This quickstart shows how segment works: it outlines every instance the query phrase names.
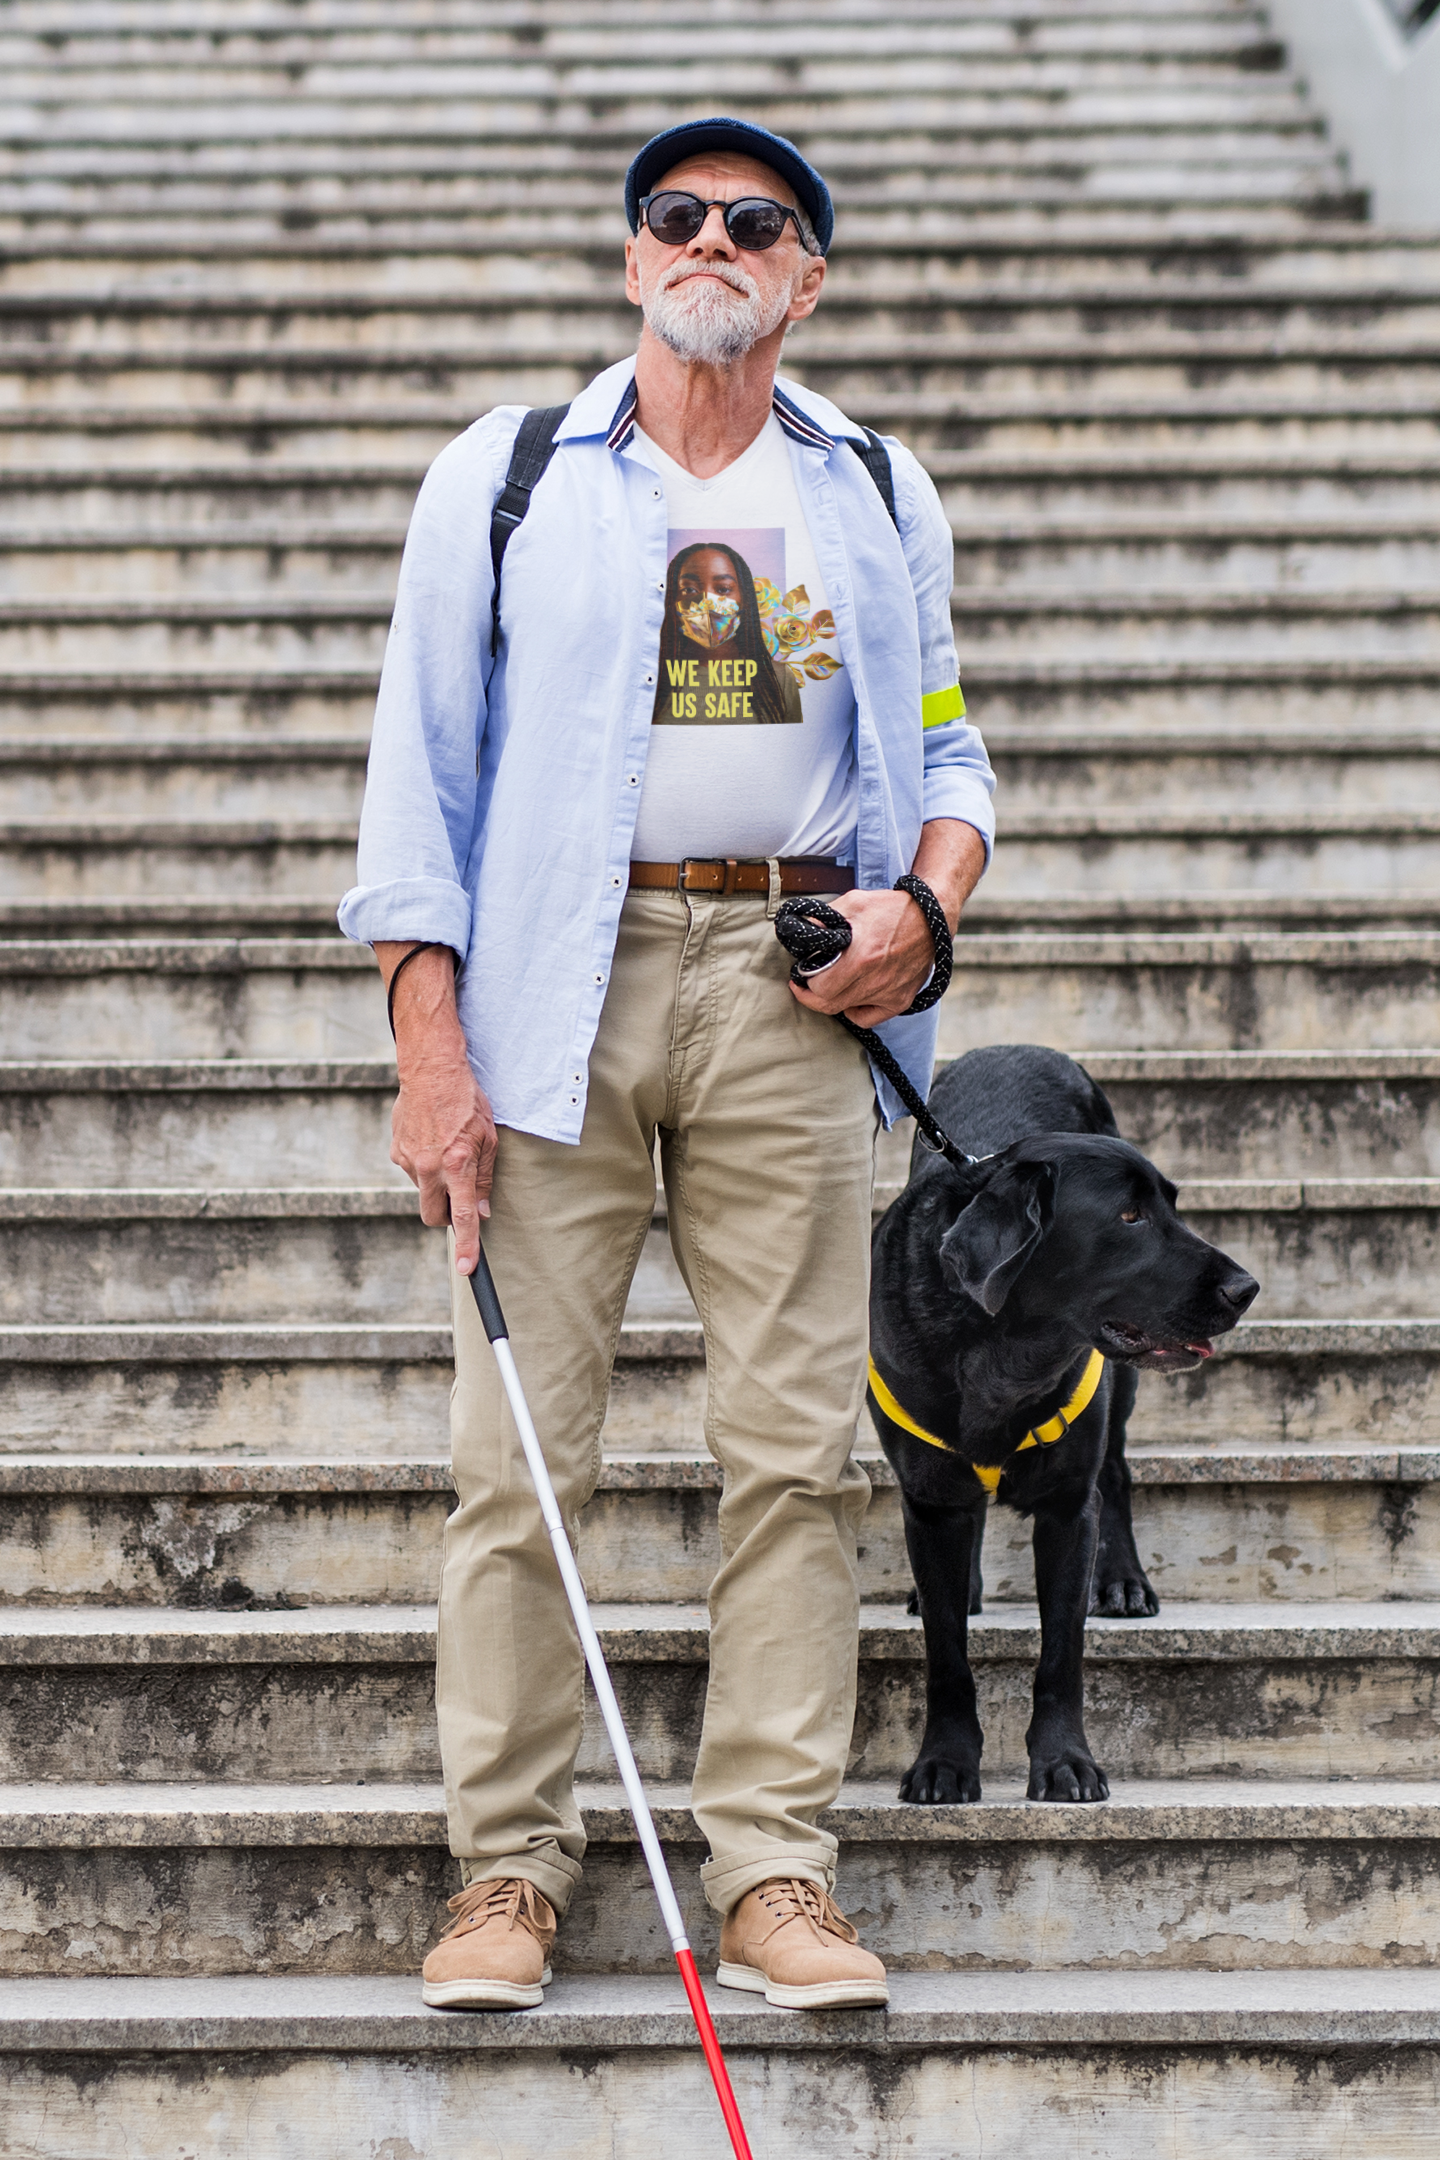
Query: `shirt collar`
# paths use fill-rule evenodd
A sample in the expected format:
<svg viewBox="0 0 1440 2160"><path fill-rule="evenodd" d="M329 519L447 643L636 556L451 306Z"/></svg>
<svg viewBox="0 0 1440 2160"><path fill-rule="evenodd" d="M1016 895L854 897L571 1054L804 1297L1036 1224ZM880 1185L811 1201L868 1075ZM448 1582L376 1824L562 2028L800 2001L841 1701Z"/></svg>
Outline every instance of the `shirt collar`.
<svg viewBox="0 0 1440 2160"><path fill-rule="evenodd" d="M633 357L602 371L572 403L566 419L557 434L556 441L603 434L608 448L616 452L626 449L634 434L637 398ZM864 431L822 395L788 380L777 378L771 406L785 433L798 442L828 452L842 436L865 442Z"/></svg>

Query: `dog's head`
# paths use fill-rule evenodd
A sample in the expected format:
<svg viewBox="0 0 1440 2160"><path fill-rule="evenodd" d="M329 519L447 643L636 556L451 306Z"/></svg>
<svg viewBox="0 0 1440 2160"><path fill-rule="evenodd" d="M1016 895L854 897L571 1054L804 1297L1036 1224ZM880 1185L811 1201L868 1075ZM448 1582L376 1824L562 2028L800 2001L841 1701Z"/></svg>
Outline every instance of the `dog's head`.
<svg viewBox="0 0 1440 2160"><path fill-rule="evenodd" d="M1176 1189L1143 1155L1122 1140L1095 1135L1051 1134L1026 1138L963 1174L970 1195L941 1241L938 1258L947 1281L991 1316L1003 1314L1006 1326L1065 1319L1109 1359L1170 1373L1193 1368L1212 1355L1213 1337L1232 1329L1258 1293L1259 1285L1241 1266L1183 1225L1176 1211Z"/></svg>

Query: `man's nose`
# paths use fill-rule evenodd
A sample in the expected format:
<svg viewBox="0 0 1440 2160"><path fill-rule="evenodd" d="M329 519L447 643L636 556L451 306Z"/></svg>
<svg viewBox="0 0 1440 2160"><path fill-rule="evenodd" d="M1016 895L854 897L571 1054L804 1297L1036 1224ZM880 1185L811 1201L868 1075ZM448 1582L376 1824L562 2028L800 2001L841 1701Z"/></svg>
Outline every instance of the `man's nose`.
<svg viewBox="0 0 1440 2160"><path fill-rule="evenodd" d="M718 257L733 260L736 254L735 245L725 227L723 210L713 206L708 212L704 223L687 247L687 253L698 259Z"/></svg>

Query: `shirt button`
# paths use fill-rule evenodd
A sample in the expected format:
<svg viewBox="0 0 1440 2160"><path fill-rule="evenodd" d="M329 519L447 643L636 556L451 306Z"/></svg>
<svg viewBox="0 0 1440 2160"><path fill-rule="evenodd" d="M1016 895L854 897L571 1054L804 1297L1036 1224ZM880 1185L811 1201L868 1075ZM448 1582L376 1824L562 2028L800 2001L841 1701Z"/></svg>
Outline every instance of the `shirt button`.
<svg viewBox="0 0 1440 2160"><path fill-rule="evenodd" d="M665 590L665 586L664 581L657 581L655 588L657 592L663 594Z"/></svg>
<svg viewBox="0 0 1440 2160"><path fill-rule="evenodd" d="M597 972L594 977L594 980L597 985L603 985L605 978L603 973Z"/></svg>
<svg viewBox="0 0 1440 2160"><path fill-rule="evenodd" d="M621 886L622 881L619 876L613 876L611 879L612 886L617 888Z"/></svg>
<svg viewBox="0 0 1440 2160"><path fill-rule="evenodd" d="M657 500L661 499L662 490L658 487L652 490L653 498Z"/></svg>
<svg viewBox="0 0 1440 2160"><path fill-rule="evenodd" d="M627 777L627 785L634 786L638 784L638 775L631 775ZM620 881L618 877L614 881L617 885Z"/></svg>
<svg viewBox="0 0 1440 2160"><path fill-rule="evenodd" d="M644 678L645 685L652 687L655 679L653 674L647 674Z"/></svg>

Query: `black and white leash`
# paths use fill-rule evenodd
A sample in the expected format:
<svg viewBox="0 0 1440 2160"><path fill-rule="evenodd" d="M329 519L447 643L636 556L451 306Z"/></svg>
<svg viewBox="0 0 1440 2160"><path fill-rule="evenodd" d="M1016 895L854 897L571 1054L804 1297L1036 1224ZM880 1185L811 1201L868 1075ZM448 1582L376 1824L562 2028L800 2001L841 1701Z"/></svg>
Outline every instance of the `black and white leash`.
<svg viewBox="0 0 1440 2160"><path fill-rule="evenodd" d="M775 914L775 933L793 959L791 982L806 987L813 975L839 958L852 942L853 928L847 918L823 900L804 896L783 901ZM923 1144L961 1168L978 1159L962 1151L943 1130L904 1071L874 1029L861 1027L840 1012L833 1017L860 1043L915 1119ZM921 909L933 940L935 963L931 978L906 1010L907 1016L925 1011L938 1002L948 988L953 968L953 940L944 911L929 885L911 873L898 878L893 889L907 893Z"/></svg>

